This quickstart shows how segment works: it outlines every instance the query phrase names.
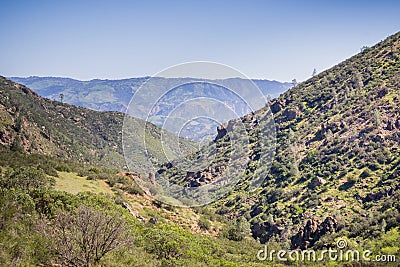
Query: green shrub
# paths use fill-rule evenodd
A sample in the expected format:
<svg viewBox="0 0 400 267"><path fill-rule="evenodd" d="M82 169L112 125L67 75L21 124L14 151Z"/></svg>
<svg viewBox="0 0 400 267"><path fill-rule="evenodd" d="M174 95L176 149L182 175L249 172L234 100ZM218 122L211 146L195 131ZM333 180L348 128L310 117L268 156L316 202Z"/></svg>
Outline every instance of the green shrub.
<svg viewBox="0 0 400 267"><path fill-rule="evenodd" d="M58 171L63 172L72 172L72 170L70 166L69 166L65 163L61 163L59 164L54 168Z"/></svg>
<svg viewBox="0 0 400 267"><path fill-rule="evenodd" d="M224 228L222 231L222 235L226 238L230 240L236 241L240 241L244 239L246 237L250 235L250 223L243 218L241 217L240 217L235 220L230 221Z"/></svg>
<svg viewBox="0 0 400 267"><path fill-rule="evenodd" d="M47 188L54 184L54 179L48 178L43 170L32 167L20 167L14 170L12 168L5 172L0 181L0 186L4 188L12 189L19 189L28 192L32 190Z"/></svg>
<svg viewBox="0 0 400 267"><path fill-rule="evenodd" d="M199 226L201 230L210 230L211 228L211 224L209 220L204 216L202 216L199 218L198 225Z"/></svg>

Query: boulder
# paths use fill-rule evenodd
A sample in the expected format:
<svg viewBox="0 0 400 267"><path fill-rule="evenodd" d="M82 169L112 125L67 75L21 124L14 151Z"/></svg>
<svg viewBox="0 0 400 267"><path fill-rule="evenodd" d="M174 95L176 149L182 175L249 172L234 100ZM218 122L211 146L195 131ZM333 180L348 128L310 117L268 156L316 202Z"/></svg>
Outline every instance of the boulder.
<svg viewBox="0 0 400 267"><path fill-rule="evenodd" d="M254 238L258 238L259 239L261 243L265 243L269 241L270 238L276 235L280 235L282 233L282 229L279 228L276 224L268 222L265 222L261 223L256 223L251 226L251 233Z"/></svg>

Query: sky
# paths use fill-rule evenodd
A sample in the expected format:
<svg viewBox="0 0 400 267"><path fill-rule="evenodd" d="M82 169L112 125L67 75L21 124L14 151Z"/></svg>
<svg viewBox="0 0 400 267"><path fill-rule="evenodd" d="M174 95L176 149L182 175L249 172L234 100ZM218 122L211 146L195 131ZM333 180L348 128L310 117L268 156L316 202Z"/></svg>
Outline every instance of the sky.
<svg viewBox="0 0 400 267"><path fill-rule="evenodd" d="M1 27L0 44L0 76L56 76L87 80L98 78L103 79L116 79L134 77L151 76L170 66L191 61L211 61L231 66L251 78L290 81L295 78L300 82L310 77L314 68L320 72L359 52L362 46L371 46L400 30L400 1L357 1L348 0L290 1L281 0L271 1L173 1L89 1L40 1L0 1L0 23Z"/></svg>

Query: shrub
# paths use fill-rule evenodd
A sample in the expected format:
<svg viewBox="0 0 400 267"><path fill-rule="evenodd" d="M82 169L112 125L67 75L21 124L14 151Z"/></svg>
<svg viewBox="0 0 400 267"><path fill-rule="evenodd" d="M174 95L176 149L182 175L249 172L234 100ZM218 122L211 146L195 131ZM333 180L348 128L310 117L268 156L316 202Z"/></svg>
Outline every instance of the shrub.
<svg viewBox="0 0 400 267"><path fill-rule="evenodd" d="M222 232L222 233L224 237L234 241L240 241L244 239L245 237L250 235L250 223L246 220L241 217L237 219L230 221L224 228Z"/></svg>
<svg viewBox="0 0 400 267"><path fill-rule="evenodd" d="M65 163L61 163L59 164L54 168L58 171L63 172L71 172L72 170L70 166L69 166Z"/></svg>
<svg viewBox="0 0 400 267"><path fill-rule="evenodd" d="M144 191L143 190L140 186L135 183L132 183L132 185L123 187L122 189L128 193L130 194L139 195L144 195Z"/></svg>
<svg viewBox="0 0 400 267"><path fill-rule="evenodd" d="M370 170L369 169L365 169L360 175L360 178L364 178L362 179L370 177L372 175Z"/></svg>
<svg viewBox="0 0 400 267"><path fill-rule="evenodd" d="M18 189L22 190L26 192L37 189L46 188L54 184L54 180L47 177L43 170L32 167L21 167L14 170L9 170L1 177L0 184L1 187L11 189L11 188Z"/></svg>
<svg viewBox="0 0 400 267"><path fill-rule="evenodd" d="M210 221L206 218L204 217L206 216L202 216L199 218L198 225L201 228L199 229L205 230L209 230L211 229L211 225Z"/></svg>
<svg viewBox="0 0 400 267"><path fill-rule="evenodd" d="M145 234L145 248L147 252L156 254L158 259L164 259L168 260L180 258L186 251L188 242L187 237L188 234L183 230L176 226L172 226L165 224L159 224L151 228L146 229Z"/></svg>

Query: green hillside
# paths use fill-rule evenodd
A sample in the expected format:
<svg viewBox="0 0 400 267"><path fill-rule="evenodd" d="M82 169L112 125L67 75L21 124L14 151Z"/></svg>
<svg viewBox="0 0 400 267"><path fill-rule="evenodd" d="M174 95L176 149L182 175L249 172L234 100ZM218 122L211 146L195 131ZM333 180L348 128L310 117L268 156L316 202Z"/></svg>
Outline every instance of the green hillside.
<svg viewBox="0 0 400 267"><path fill-rule="evenodd" d="M99 112L62 103L43 98L25 86L13 82L0 76L0 146L5 149L50 155L83 163L88 163L96 165L121 169L126 165L123 156L121 136L124 114L116 112ZM162 131L154 125L147 124L146 138L152 144L148 147L150 155L161 162L165 160L158 137ZM144 128L144 122L133 117L130 121L132 127L131 140L139 142L143 137L140 130ZM139 166L148 160L145 155L135 155L132 159ZM191 145L188 141L182 140L182 146L190 149Z"/></svg>
<svg viewBox="0 0 400 267"><path fill-rule="evenodd" d="M258 129L263 129L268 121L269 108L262 109L239 120L229 123L233 125L242 122L246 125L249 142L247 155L250 160L240 182L228 196L213 204L216 212L228 218L246 218L251 224L252 236L262 243L277 244L282 247L301 248L320 248L334 246L338 238L347 238L353 247L362 248L377 242L384 246L385 233L397 229L400 223L400 109L400 32L378 44L291 89L270 103L277 131L276 154L271 164L260 162L260 147L269 146L260 138ZM173 165L166 165L158 172L184 185L198 186L219 178L217 169L226 158L225 150L215 156L220 160L210 160L211 164L195 174L177 170ZM254 191L247 190L249 180L254 174L265 178L263 184ZM217 147L225 147L229 151L229 133L216 141ZM229 162L232 167L239 159ZM398 247L391 250L399 252Z"/></svg>

